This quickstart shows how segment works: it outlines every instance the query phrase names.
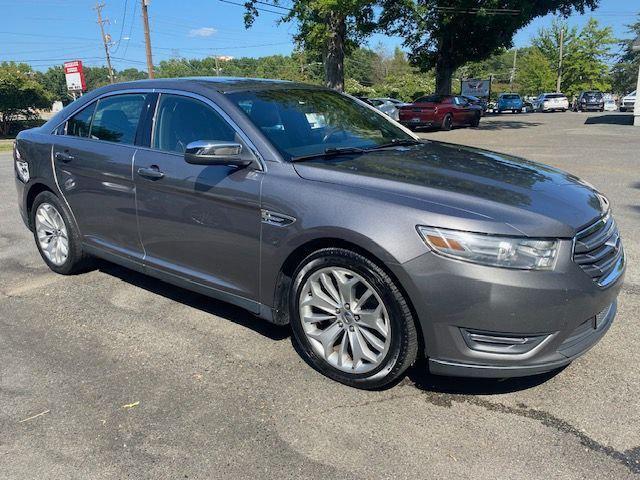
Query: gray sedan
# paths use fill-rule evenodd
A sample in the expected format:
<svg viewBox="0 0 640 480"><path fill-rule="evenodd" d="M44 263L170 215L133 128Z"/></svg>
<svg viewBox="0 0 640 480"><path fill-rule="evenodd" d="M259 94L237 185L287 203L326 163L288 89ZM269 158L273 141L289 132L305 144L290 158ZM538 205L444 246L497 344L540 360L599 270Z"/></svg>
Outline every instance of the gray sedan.
<svg viewBox="0 0 640 480"><path fill-rule="evenodd" d="M419 140L411 132L367 104L328 89L287 82L244 79L194 78L141 81L107 86L81 97L41 127L19 133L14 151L15 175L19 209L45 263L55 272L65 275L82 273L98 257L239 306L271 323L289 324L300 353L310 365L331 378L355 387L372 389L392 385L421 357L436 374L493 377L528 375L559 368L585 352L604 335L614 318L625 267L623 247L607 199L585 182L566 172L507 155L457 145Z"/></svg>

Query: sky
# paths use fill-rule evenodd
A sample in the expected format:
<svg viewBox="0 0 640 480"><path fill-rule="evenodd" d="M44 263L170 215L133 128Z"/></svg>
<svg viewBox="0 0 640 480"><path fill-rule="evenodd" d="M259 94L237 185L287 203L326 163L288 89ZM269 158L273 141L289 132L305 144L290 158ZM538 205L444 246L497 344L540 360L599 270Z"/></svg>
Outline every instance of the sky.
<svg viewBox="0 0 640 480"><path fill-rule="evenodd" d="M245 56L257 57L274 54L289 54L293 48L292 35L295 31L295 24L276 24L279 15L263 10L251 29L245 30L243 20L244 0L150 0L149 11L154 63L176 57L197 58L215 55L238 57ZM0 10L3 20L0 26L0 61L23 61L40 70L71 60L79 59L89 66L105 64L94 0L0 0ZM101 14L108 20L104 30L112 37L111 51L114 68L120 70L130 67L146 69L144 42L140 0L102 0L105 4ZM626 38L626 27L640 11L640 0L601 0L599 9L584 15L574 15L568 20L571 25L581 26L593 15L601 24L611 26L617 38ZM538 30L549 25L553 17L548 16L535 19L515 36L514 42L517 47L527 46ZM401 39L375 34L368 41L369 47L381 44L390 51L401 44ZM277 7L260 6L266 10L278 11Z"/></svg>

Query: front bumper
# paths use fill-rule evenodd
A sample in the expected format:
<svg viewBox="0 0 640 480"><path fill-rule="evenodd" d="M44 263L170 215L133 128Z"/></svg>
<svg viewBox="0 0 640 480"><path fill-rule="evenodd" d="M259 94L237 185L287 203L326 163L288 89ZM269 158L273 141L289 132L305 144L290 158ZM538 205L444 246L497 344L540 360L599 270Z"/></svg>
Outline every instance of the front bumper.
<svg viewBox="0 0 640 480"><path fill-rule="evenodd" d="M624 269L620 270L618 277L605 288L599 287L571 258L572 242L564 239L561 243L557 265L553 271L520 271L482 266L444 258L432 253L427 253L404 264L395 266L394 271L407 291L419 319L430 370L434 374L459 376L508 377L532 375L560 368L587 351L604 336L616 314L616 299L623 282ZM505 349L480 349L475 345L470 345L465 331L496 337L528 337L542 339L529 350Z"/></svg>

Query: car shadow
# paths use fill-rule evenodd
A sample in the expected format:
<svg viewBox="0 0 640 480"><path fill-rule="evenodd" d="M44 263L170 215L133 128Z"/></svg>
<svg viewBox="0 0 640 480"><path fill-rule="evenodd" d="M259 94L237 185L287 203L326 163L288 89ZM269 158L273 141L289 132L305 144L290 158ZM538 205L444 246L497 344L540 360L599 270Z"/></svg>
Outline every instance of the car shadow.
<svg viewBox="0 0 640 480"><path fill-rule="evenodd" d="M172 285L150 276L101 260L96 260L96 267L98 271L107 274L152 293L159 295L182 304L222 318L254 331L273 340L284 340L290 336L290 328L286 326L279 326L257 317L245 310L222 301L217 300L195 292Z"/></svg>
<svg viewBox="0 0 640 480"><path fill-rule="evenodd" d="M407 378L417 389L435 393L443 393L457 395L490 395L510 393L521 391L536 387L546 382L561 372L565 367L541 374L531 376L500 379L488 378L452 377L433 375L429 372L424 360L415 365L408 371Z"/></svg>
<svg viewBox="0 0 640 480"><path fill-rule="evenodd" d="M276 325L255 316L245 310L222 301L216 300L201 294L181 288L152 277L103 260L96 260L96 269L102 273L115 277L123 281L152 293L232 322L249 329L272 340L278 341L290 338L293 348L310 368L315 368L305 357L291 335L290 327ZM399 384L411 385L420 390L427 392L457 395L490 395L520 391L538 386L558 374L562 369L544 374L522 378L500 379L467 378L438 376L430 374L425 361L421 359L417 364L410 368L407 373L396 381L379 390L387 390Z"/></svg>
<svg viewBox="0 0 640 480"><path fill-rule="evenodd" d="M628 126L633 125L633 114L604 114L606 115L601 115L589 117L584 121L586 125L602 124L609 125L624 125Z"/></svg>
<svg viewBox="0 0 640 480"><path fill-rule="evenodd" d="M495 131L516 129L520 129L532 127L536 127L543 124L539 122L527 121L510 120L500 121L489 121L483 122L482 119L478 127L474 127L474 130ZM490 118L493 120L500 117L495 116Z"/></svg>

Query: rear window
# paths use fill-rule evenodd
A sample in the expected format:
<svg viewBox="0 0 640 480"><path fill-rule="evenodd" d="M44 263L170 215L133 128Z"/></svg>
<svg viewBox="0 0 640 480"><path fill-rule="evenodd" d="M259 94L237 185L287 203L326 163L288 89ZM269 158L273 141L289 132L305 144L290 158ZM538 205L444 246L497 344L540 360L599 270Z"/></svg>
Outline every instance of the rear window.
<svg viewBox="0 0 640 480"><path fill-rule="evenodd" d="M448 96L440 95L431 95L422 97L416 99L414 103L439 103L446 99L447 97Z"/></svg>
<svg viewBox="0 0 640 480"><path fill-rule="evenodd" d="M91 128L91 138L119 143L129 144L133 144L134 142L139 120L146 98L146 94L125 94L111 96L99 100L95 113Z"/></svg>
<svg viewBox="0 0 640 480"><path fill-rule="evenodd" d="M600 92L585 92L584 96L588 99L594 99L598 100L603 98L603 94Z"/></svg>
<svg viewBox="0 0 640 480"><path fill-rule="evenodd" d="M554 98L566 98L566 95L559 93L553 93L551 94L547 94L546 93L545 98L553 99Z"/></svg>
<svg viewBox="0 0 640 480"><path fill-rule="evenodd" d="M501 96L504 99L511 100L515 100L520 99L520 96L516 94L506 94Z"/></svg>

